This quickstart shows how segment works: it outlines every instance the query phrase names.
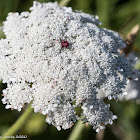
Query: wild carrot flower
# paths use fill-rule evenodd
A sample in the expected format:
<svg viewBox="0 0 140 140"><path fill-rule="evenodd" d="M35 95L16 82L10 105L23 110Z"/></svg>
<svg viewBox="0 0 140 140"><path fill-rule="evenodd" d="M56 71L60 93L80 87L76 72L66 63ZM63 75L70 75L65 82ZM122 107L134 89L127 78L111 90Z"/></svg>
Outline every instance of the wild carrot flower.
<svg viewBox="0 0 140 140"><path fill-rule="evenodd" d="M126 46L125 45L121 37L116 32L103 28L99 27L100 23L98 17L80 12L73 12L71 8L65 7L59 7L57 3L44 3L34 2L33 7L29 8L31 12L11 13L10 12L4 23L3 30L7 38L0 40L0 78L2 82L7 84L7 88L3 90L4 97L2 100L3 104L6 104L6 109L11 108L16 109L20 111L25 103L30 103L32 100L32 108L34 108L34 112L40 112L44 115L46 115L46 122L55 126L58 130L70 128L80 117L76 114L75 107L80 106L82 110L83 121L91 124L96 131L104 128L102 124L112 124L112 120L116 119L116 117L109 109L109 104L104 103L103 99L96 98L99 91L103 92L106 98L110 99L117 99L120 94L122 94L128 78L134 79L136 74L137 74L134 68L124 54L120 55L119 50Z"/></svg>

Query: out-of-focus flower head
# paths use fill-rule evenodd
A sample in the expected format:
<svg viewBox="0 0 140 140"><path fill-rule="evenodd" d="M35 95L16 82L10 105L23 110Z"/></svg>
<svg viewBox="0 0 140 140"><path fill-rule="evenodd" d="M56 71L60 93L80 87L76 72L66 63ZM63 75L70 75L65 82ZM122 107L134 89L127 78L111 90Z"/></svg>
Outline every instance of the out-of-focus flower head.
<svg viewBox="0 0 140 140"><path fill-rule="evenodd" d="M137 104L138 103L139 105L140 101L140 75L138 75L138 77L134 80L129 80L127 86L126 84L126 88L124 90L124 96L120 96L119 99L124 101L131 100L135 100ZM136 54L132 53L131 52L128 56L128 59L130 59L130 61L135 67L135 65L137 66L140 62L140 60L137 56L136 58Z"/></svg>
<svg viewBox="0 0 140 140"><path fill-rule="evenodd" d="M125 45L121 37L116 32L103 28L99 28L100 23L98 17L80 12L73 12L71 8L65 7L59 7L57 3L47 3L42 4L34 1L33 7L30 8L31 12L11 13L10 12L4 23L3 30L7 38L0 40L0 78L3 83L7 83L7 88L3 90L4 97L1 101L6 105L6 109L11 108L16 109L20 111L25 103L31 103L35 112L40 112L46 116L46 122L55 126L58 130L70 128L79 118L74 109L79 105L83 111L82 113L84 122L89 122L97 132L101 129L104 129L103 124L112 124L112 120L116 119L116 116L109 109L109 104L105 104L103 100L98 98L97 97L98 92L102 91L109 100L118 98L123 92L128 78L135 79L137 74L134 68L124 54L122 56L119 52Z"/></svg>

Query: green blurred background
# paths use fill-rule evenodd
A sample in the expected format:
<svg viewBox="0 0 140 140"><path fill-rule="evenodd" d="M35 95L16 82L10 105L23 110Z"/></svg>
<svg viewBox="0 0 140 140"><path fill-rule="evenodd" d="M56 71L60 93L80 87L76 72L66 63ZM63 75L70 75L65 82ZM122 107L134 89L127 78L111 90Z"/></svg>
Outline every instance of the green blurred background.
<svg viewBox="0 0 140 140"><path fill-rule="evenodd" d="M116 31L120 33L124 38L134 25L139 24L140 20L140 0L72 0L66 5L71 7L75 10L81 10L81 11L95 15L98 15L100 20L103 24L102 26ZM85 131L81 135L80 140L113 140L111 139L118 140L140 140L140 105L133 101L126 101L120 102L110 101L111 107L115 115L116 113L118 117L118 120L113 122L115 123L112 126L108 125L104 133L104 137L102 139L96 138L97 136L94 130L90 127L85 128ZM28 135L27 139L30 140L46 139L49 140L67 140L74 127L68 130L63 130L59 132L55 127L47 125L45 122L45 116L39 114L33 113L25 124L17 133L19 135ZM27 11L32 6L33 0L0 0L0 28L2 25L3 21L5 21L6 17L9 12L18 12ZM0 101L0 135L16 121L18 117L22 114L24 110L20 112L13 110L6 110L4 105ZM137 39L135 45L135 49L139 57L140 51L140 34L138 34ZM1 90L7 86L0 84L0 93L2 94ZM40 2L46 2L53 1L55 0L37 0ZM4 37L3 31L0 31L0 38ZM60 2L60 0L57 1Z"/></svg>

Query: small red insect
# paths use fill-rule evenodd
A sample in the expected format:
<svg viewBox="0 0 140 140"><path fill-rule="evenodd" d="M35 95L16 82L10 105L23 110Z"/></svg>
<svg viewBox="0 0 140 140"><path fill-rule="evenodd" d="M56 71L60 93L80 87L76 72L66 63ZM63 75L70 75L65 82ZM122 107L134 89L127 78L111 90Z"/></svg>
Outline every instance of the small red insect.
<svg viewBox="0 0 140 140"><path fill-rule="evenodd" d="M69 42L67 41L62 41L61 44L62 47L67 47L65 48L69 47Z"/></svg>

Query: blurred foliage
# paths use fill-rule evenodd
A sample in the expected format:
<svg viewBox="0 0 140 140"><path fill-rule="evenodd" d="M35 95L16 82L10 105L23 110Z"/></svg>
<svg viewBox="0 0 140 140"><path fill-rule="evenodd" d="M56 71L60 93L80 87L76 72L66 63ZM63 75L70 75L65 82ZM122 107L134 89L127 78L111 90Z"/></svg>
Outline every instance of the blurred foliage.
<svg viewBox="0 0 140 140"><path fill-rule="evenodd" d="M74 10L78 10L95 15L98 15L100 20L104 24L100 27L105 27L116 31L120 33L124 38L133 26L140 23L140 0L71 0L68 6L72 7ZM111 101L111 108L116 115L117 113L118 119L112 126L108 125L105 131L103 140L140 140L140 105L134 101L118 102ZM55 140L57 139L66 140L73 129L58 131L53 126L49 126L45 121L45 116L38 114L34 113L29 119L21 130L16 134L23 135L27 135L29 140L34 139L36 140L41 139ZM32 6L33 0L0 0L0 27L1 27L6 18L7 14L10 12L19 12L26 11ZM22 113L14 110L6 110L4 105L0 102L0 134L14 123L21 114ZM96 139L96 134L92 128L93 127L88 127L88 129L81 134L81 140L91 140ZM138 55L140 54L140 33L136 39L135 49ZM6 88L6 85L0 84L0 94L2 89ZM40 2L45 2L54 1L56 0L37 0ZM0 38L5 37L3 32L0 30ZM136 67L140 69L140 63ZM60 0L57 1L60 2Z"/></svg>

